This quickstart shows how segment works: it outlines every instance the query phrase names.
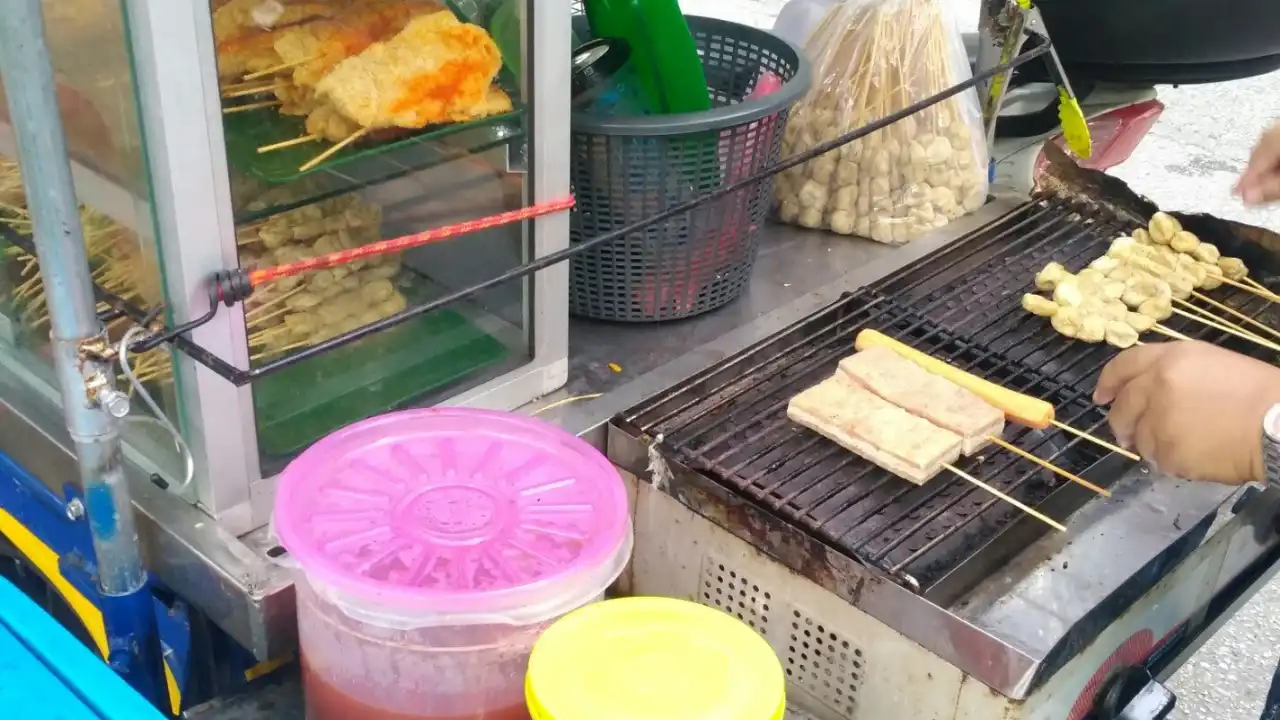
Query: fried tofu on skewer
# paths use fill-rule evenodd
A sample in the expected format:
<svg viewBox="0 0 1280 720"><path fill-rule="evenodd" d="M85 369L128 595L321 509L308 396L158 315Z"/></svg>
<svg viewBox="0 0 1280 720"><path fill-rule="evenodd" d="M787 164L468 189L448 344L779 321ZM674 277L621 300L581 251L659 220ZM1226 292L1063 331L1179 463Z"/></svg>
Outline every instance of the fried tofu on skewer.
<svg viewBox="0 0 1280 720"><path fill-rule="evenodd" d="M386 42L373 44L361 54L343 61L316 86L317 93L345 117L367 130L396 127L414 129L450 121L459 116L466 116L488 99L490 88L502 64L500 52L491 37L482 28L459 22L449 11L413 18L401 33Z"/></svg>

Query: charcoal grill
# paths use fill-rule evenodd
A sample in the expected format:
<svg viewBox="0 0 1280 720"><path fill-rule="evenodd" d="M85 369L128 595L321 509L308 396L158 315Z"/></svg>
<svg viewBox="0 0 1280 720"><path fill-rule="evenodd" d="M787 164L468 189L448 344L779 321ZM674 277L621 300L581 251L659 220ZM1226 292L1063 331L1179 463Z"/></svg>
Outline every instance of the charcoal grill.
<svg viewBox="0 0 1280 720"><path fill-rule="evenodd" d="M1113 491L1110 501L997 447L961 461L958 467L1071 527L1064 537L1046 536L1047 526L946 471L922 487L906 483L786 418L786 403L796 393L830 375L860 329L875 329L999 384L1053 403L1060 421L1105 439L1106 415L1089 400L1098 374L1116 349L1066 340L1019 305L1034 273L1053 260L1077 272L1102 253L1113 238L1139 226L1156 209L1112 179L1056 164L1036 198L950 246L840 300L790 328L747 348L614 418L608 448L616 464L642 477L640 507L657 502L650 523L681 515L670 499L692 511L685 525L690 549L675 542L682 531L650 529L660 545L652 551L686 567L702 551L689 585L636 572L635 591L695 596L761 625L783 621L781 630L763 631L788 662L794 685L837 717L901 717L906 705L869 697L866 679L873 649L855 641L869 623L882 624L931 658L961 671L958 688L969 678L997 691L1006 714L973 717L1085 718L1109 662L1145 668L1207 624L1206 593L1228 583L1223 567L1240 568L1277 549L1266 511L1233 512L1275 504L1271 499L1227 507L1231 491L1165 479L1080 437L1055 429L1006 428L1005 441ZM1267 276L1275 266L1274 237L1200 215L1181 217L1187 226ZM839 644L854 642L860 653L842 660L833 619L810 628L812 614L787 586L822 587L854 608ZM1256 354L1260 351L1208 326L1176 316L1164 324L1188 336ZM1214 298L1265 322L1276 322L1268 302L1248 293L1214 291ZM1076 579L1070 596L1045 595L1044 576L1051 572ZM772 590L761 590L765 565L788 567ZM1159 527L1136 542L1132 523ZM894 716L854 711L853 699ZM1111 638L1132 625L1137 638ZM1070 570L1070 557L1095 567ZM731 535L755 549L753 554L729 541ZM969 717L954 709L934 717ZM1092 558L1071 548L1092 548Z"/></svg>

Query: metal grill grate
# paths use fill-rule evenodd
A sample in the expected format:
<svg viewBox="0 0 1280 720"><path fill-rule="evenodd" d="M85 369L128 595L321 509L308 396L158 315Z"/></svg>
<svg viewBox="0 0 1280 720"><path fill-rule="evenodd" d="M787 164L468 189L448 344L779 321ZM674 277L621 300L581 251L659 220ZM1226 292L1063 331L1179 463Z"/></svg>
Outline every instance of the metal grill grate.
<svg viewBox="0 0 1280 720"><path fill-rule="evenodd" d="M1058 419L1079 429L1106 437L1105 415L1088 400L1097 374L1115 349L1065 340L1019 305L1034 273L1052 259L1077 272L1104 251L1110 240L1130 226L1101 210L1049 198L1029 203L941 253L933 255L687 381L629 413L622 422L661 441L659 452L715 479L865 563L877 567L939 602L956 597L1044 530L1041 524L946 472L922 486L910 485L786 418L785 407L792 396L831 374L838 360L852 352L852 338L862 328L874 328L969 371L1056 405ZM1061 480L1031 462L993 448L980 457L963 459L960 467L1022 501L1061 518L1091 499L1087 490ZM1094 445L1063 433L1010 425L1004 439L1067 470L1106 486L1119 476L1125 462ZM1221 343L1228 337L1179 317L1165 323L1187 335ZM1216 291L1215 295L1251 315L1259 314L1267 302Z"/></svg>

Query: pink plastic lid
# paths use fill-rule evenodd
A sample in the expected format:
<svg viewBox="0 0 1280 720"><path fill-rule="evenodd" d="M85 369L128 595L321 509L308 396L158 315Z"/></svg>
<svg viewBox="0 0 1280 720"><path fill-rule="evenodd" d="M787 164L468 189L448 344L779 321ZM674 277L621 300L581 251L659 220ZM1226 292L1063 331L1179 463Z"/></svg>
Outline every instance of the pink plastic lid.
<svg viewBox="0 0 1280 720"><path fill-rule="evenodd" d="M431 408L387 414L352 425L321 440L295 459L280 476L274 508L275 532L309 581L319 581L348 605L369 603L375 611L405 616L445 615L449 622L542 622L595 599L619 575L630 554L632 537L626 491L616 470L603 456L580 439L544 423L514 414L459 408Z"/></svg>

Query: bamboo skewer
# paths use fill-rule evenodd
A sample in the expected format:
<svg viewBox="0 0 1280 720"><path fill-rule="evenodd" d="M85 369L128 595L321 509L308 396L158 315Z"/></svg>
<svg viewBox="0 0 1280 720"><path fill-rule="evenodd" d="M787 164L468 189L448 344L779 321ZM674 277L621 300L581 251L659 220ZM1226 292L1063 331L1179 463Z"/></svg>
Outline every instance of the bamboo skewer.
<svg viewBox="0 0 1280 720"><path fill-rule="evenodd" d="M1174 339L1188 341L1191 339L1187 336L1157 323L1152 329L1153 331Z"/></svg>
<svg viewBox="0 0 1280 720"><path fill-rule="evenodd" d="M1273 292L1265 286L1253 279L1247 276L1245 276L1241 281L1257 289L1269 293Z"/></svg>
<svg viewBox="0 0 1280 720"><path fill-rule="evenodd" d="M1266 299L1271 302L1276 302L1280 301L1280 296L1264 288L1259 289L1246 284L1225 278L1221 278L1223 283L1237 288Z"/></svg>
<svg viewBox="0 0 1280 720"><path fill-rule="evenodd" d="M245 104L228 107L223 109L223 114L230 114L248 111L258 109L283 105L283 101L277 100Z"/></svg>
<svg viewBox="0 0 1280 720"><path fill-rule="evenodd" d="M315 135L304 136L267 145L258 148L257 152L261 154L321 140L321 136Z"/></svg>
<svg viewBox="0 0 1280 720"><path fill-rule="evenodd" d="M319 155L303 165L299 168L299 172L304 172L310 170L341 150L342 149L358 140L371 131L369 128L361 128Z"/></svg>
<svg viewBox="0 0 1280 720"><path fill-rule="evenodd" d="M1105 497L1111 497L1111 492L1063 469L996 436L989 436L988 439L994 444L1016 455L1032 462L1050 471Z"/></svg>
<svg viewBox="0 0 1280 720"><path fill-rule="evenodd" d="M1220 317L1207 310L1187 301L1174 298L1173 302L1187 309L1194 315L1194 319L1207 321L1219 324L1245 334L1261 339L1261 336L1251 330L1247 329L1228 320Z"/></svg>
<svg viewBox="0 0 1280 720"><path fill-rule="evenodd" d="M1093 435L1075 428L1059 421L1053 419L1052 425L1057 428L1080 438L1091 442L1111 451L1135 461L1142 461L1141 457L1118 446L1101 439Z"/></svg>
<svg viewBox="0 0 1280 720"><path fill-rule="evenodd" d="M1193 297L1234 316L1244 322L1248 323L1264 330L1280 339L1280 332L1261 322L1256 319L1225 304L1221 303L1198 292L1192 292ZM1194 304L1179 300L1178 302L1200 309Z"/></svg>
<svg viewBox="0 0 1280 720"><path fill-rule="evenodd" d="M1043 522L1059 531L1066 531L1065 526L1034 509L1002 492L973 476L968 474L952 465L946 463L943 467L965 480Z"/></svg>
<svg viewBox="0 0 1280 720"><path fill-rule="evenodd" d="M245 312L246 323L256 321L251 319L260 314L265 310L270 308L296 294L301 292L306 288L303 284L293 289L280 294L253 308Z"/></svg>
<svg viewBox="0 0 1280 720"><path fill-rule="evenodd" d="M244 89L248 87L255 87L263 85L264 80L255 80L251 81L244 81L233 83L228 83L220 85L220 92L224 93ZM274 79L264 82L275 83Z"/></svg>
<svg viewBox="0 0 1280 720"><path fill-rule="evenodd" d="M303 59L279 64L265 69L244 75L242 81L250 81L278 73L307 63L317 59L316 55Z"/></svg>
<svg viewBox="0 0 1280 720"><path fill-rule="evenodd" d="M1172 308L1174 313L1239 338L1253 342L1264 348L1280 352L1280 346L1241 329L1234 329L1228 324L1208 320L1176 308Z"/></svg>
<svg viewBox="0 0 1280 720"><path fill-rule="evenodd" d="M227 99L254 95L272 92L282 89L287 89L289 85L279 84L271 84L257 87L241 89L223 93L222 97Z"/></svg>
<svg viewBox="0 0 1280 720"><path fill-rule="evenodd" d="M266 357L283 354L294 350L309 346L311 344L308 340L295 343L278 348L268 349L250 356L250 361L257 361Z"/></svg>
<svg viewBox="0 0 1280 720"><path fill-rule="evenodd" d="M270 320L281 316L291 311L291 309L287 307L282 307L266 315L250 319L246 316L246 325L253 327L259 326L264 323Z"/></svg>

